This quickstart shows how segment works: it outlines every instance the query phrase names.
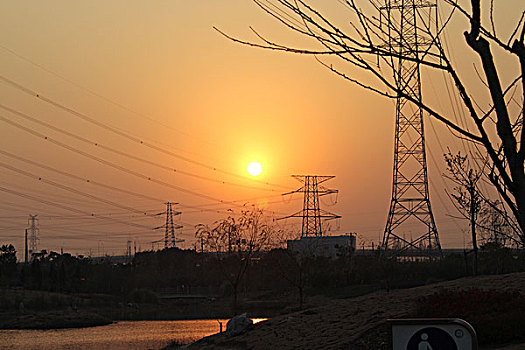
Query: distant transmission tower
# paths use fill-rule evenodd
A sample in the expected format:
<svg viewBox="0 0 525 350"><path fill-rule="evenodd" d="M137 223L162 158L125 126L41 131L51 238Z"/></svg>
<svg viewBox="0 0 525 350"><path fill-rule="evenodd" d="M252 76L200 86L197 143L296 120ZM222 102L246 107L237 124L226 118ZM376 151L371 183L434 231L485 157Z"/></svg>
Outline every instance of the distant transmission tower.
<svg viewBox="0 0 525 350"><path fill-rule="evenodd" d="M322 236L323 232L322 233L321 219L327 220L340 218L341 216L334 214L328 212L320 209L319 198L321 196L339 192L337 190L329 189L319 185L321 184L335 177L335 176L298 175L297 175L291 175L303 184L303 186L297 190L282 194L287 195L295 193L304 193L303 208L302 210L294 214L277 219L280 220L294 217L297 218L302 218L302 226L301 237L314 236Z"/></svg>
<svg viewBox="0 0 525 350"><path fill-rule="evenodd" d="M184 240L176 240L175 234L175 230L183 227L184 226L174 224L173 216L180 215L183 213L179 211L173 211L172 205L179 203L175 203L167 202L166 205L166 211L165 213L166 217L166 221L165 225L154 228L156 229L165 228L164 245L165 248L176 247L176 243L184 242ZM162 240L151 242L156 243L162 241ZM159 213L162 214L164 213Z"/></svg>
<svg viewBox="0 0 525 350"><path fill-rule="evenodd" d="M132 249L131 247L132 241L130 240L127 241L126 252L126 256L128 260L129 261L130 261L132 257Z"/></svg>
<svg viewBox="0 0 525 350"><path fill-rule="evenodd" d="M33 253L37 253L38 251L39 231L37 215L31 215L30 213L28 221L29 229L29 257L31 257Z"/></svg>
<svg viewBox="0 0 525 350"><path fill-rule="evenodd" d="M396 102L396 115L392 195L389 213L382 241L382 248L387 255L411 257L436 257L441 255L441 248L429 198L429 192L423 119L423 110L402 97L401 92L421 102L421 81L419 61L427 55L431 46L430 38L426 38L421 28L431 28L433 10L435 10L435 23L437 27L437 7L435 2L420 0L386 0L386 6L380 9L385 14L388 28L388 48L394 58L390 64L393 70L397 87L400 92Z"/></svg>

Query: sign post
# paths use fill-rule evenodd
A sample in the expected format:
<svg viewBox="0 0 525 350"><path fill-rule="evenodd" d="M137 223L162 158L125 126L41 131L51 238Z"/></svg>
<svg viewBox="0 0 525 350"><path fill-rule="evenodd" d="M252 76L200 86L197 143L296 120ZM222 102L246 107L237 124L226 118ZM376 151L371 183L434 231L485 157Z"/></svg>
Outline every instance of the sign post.
<svg viewBox="0 0 525 350"><path fill-rule="evenodd" d="M392 319L388 320L392 325L392 338L393 350L478 350L477 337L475 331L469 323L461 319L443 318L437 319Z"/></svg>

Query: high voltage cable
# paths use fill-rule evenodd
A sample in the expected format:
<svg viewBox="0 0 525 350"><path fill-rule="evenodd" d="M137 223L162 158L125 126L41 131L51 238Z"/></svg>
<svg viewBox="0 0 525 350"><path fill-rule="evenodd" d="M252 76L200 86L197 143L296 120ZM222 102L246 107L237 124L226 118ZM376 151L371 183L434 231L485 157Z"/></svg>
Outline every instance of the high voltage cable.
<svg viewBox="0 0 525 350"><path fill-rule="evenodd" d="M149 161L132 156L119 151L114 150L83 138L79 136L57 128L53 126L26 115L10 108L2 105L1 107L13 113L26 118L57 131L67 134L70 136L80 139L82 141L99 146L102 148L109 150L114 151L119 154L134 158L135 159L145 161L151 164L154 163ZM190 174L191 175L205 179L228 184L246 187L253 188L260 190L262 188L257 188L250 186L240 184L228 183L223 181L206 178L198 175ZM225 202L221 200L217 199L212 199L222 204L234 203L234 201L229 202ZM163 167L169 170L177 170L157 164L154 165ZM205 196L206 199L210 199L209 196ZM0 76L0 79L7 79ZM14 126L20 127L20 125L16 125ZM50 140L55 144L54 140ZM17 86L18 87L23 89L23 87ZM48 138L44 136L45 139L50 139ZM23 130L28 131L27 128ZM181 191L183 189L177 188ZM37 136L43 136L42 134ZM67 146L62 144L61 146ZM98 158L97 161L101 161ZM197 194L195 191L193 194ZM15 84L17 83L11 82ZM6 121L5 119L2 120Z"/></svg>
<svg viewBox="0 0 525 350"><path fill-rule="evenodd" d="M67 206L44 199L36 197L20 192L8 189L0 186L0 191L2 191L11 194L34 201L56 207L73 212L86 215L90 215L97 218L114 221L114 222L131 226L143 228L152 229L148 226L142 225L120 220L110 217L88 212Z"/></svg>
<svg viewBox="0 0 525 350"><path fill-rule="evenodd" d="M52 198L56 201L72 206L77 206L86 203L86 199L73 196L69 193L58 193L52 189L48 191L47 191L40 188L36 189L32 189L32 193L39 196L43 198ZM0 181L0 183L10 188L23 191L28 189L25 184L21 185L17 183L13 183L4 181ZM4 169L0 169L0 174L4 177L7 175L19 176L8 171L4 171ZM92 205L94 203L88 202Z"/></svg>
<svg viewBox="0 0 525 350"><path fill-rule="evenodd" d="M46 123L37 120L21 113L8 107L4 106L0 106L1 107L9 111L18 115L30 118L33 121L51 128L60 132L68 134L68 132L66 131L61 130ZM102 184L98 183L94 183L94 184L108 188L113 188L111 189L122 191L120 192L126 191L127 194L132 194L130 191L115 188L115 187ZM232 203L240 201L248 201L246 200L242 200L226 202L218 199L214 199L214 200L219 202L221 206L222 205ZM69 136L75 137L80 139L83 141L91 143L97 145L97 144L91 141L84 139L80 136L69 133ZM59 144L54 140L49 140L52 142L58 145L66 148L71 150L72 147L70 148L63 144ZM14 123L9 123L12 125L17 127L21 127L24 130L30 132L28 129L25 128L20 125L14 125ZM210 209L200 209L200 211L207 211L220 212L215 210ZM31 132L33 135L37 136L41 136L48 140L50 139L48 138L43 135L39 133L36 134L40 134L39 135L35 135L35 133ZM152 199L157 200L153 198L148 196L143 195L142 198ZM231 183L233 185L238 185L240 186L254 188L249 186L239 184L235 184ZM86 153L78 150L74 150L83 155L88 155L83 153ZM4 81L9 80L4 77L0 76L0 80L3 77ZM109 148L101 145L100 144L101 148L107 149ZM226 183L224 182L219 180L215 180L215 181L223 183ZM195 208L199 208L197 207L187 206L186 204L186 207ZM23 87L17 85L17 88L19 88L23 89ZM65 176L74 176L76 175L69 174ZM174 169L166 167L164 167L170 170L174 170ZM10 122L2 118L4 122ZM94 159L100 162L102 160L98 159ZM209 196L206 196L206 199L210 199ZM28 89L27 93L32 92ZM37 93L35 96L40 98ZM54 171L61 172L58 170L54 169ZM184 189L177 188L175 189L182 190ZM65 171L61 174L65 175ZM152 179L148 177L148 180L152 180ZM146 175L141 177L146 178ZM86 180L86 182L91 182L88 180ZM10 81L10 83L12 83L17 84L15 83ZM92 159L93 159L93 157L88 157ZM107 166L109 162L106 163ZM262 189L258 188L256 188L260 190ZM136 195L136 193L135 193L132 195ZM99 157L94 157L94 158L98 158ZM141 140L135 139L139 141ZM201 177L199 176L197 175L197 177ZM206 177L202 177L200 178L204 178ZM198 193L194 193L192 194L196 194ZM79 179L79 177L76 178ZM66 108L68 107L63 107ZM126 155L129 156L131 155ZM123 169L118 169L121 170ZM265 183L268 184L270 183ZM258 199L260 198L255 198Z"/></svg>
<svg viewBox="0 0 525 350"><path fill-rule="evenodd" d="M226 201L177 186L151 177L103 159L63 143L34 130L12 121L0 115L0 120L17 128L23 130L32 135L50 142L58 146L98 162L134 176L154 183L180 191L212 201L217 202L222 205L226 205L230 204L241 208L245 206L238 204L236 202L247 202L253 200L277 197L281 195L279 194L268 196L237 200ZM216 204L207 204L211 206ZM187 204L186 207L190 207Z"/></svg>
<svg viewBox="0 0 525 350"><path fill-rule="evenodd" d="M120 204L114 202L107 199L101 198L97 196L81 191L65 185L63 185L53 181L45 179L42 177L15 167L11 165L0 162L0 167L13 171L17 173L31 178L42 182L55 187L89 198L93 199L97 201L111 205L118 208L128 210L134 213L145 214L143 215L147 216L151 215L135 208Z"/></svg>
<svg viewBox="0 0 525 350"><path fill-rule="evenodd" d="M467 118L462 104L458 102L457 94L451 94L449 90L453 90L452 86L449 87L450 82L442 71L442 75L448 93L449 99L452 103L452 109L456 120L459 124L463 123L463 127L467 130L469 129L468 127ZM465 141L463 137L459 137L461 141L466 152L470 153L472 159L475 164L479 167L477 159L475 159L474 154L472 147L480 154L484 152L480 152L478 145L468 140ZM453 54L449 51L448 46L448 39L447 34L448 33L444 32L444 49L448 55L450 55L453 59ZM480 181L480 185L486 193L487 189L483 181ZM461 117L459 119L457 114Z"/></svg>
<svg viewBox="0 0 525 350"><path fill-rule="evenodd" d="M58 215L54 214L50 215L44 214L39 214L39 218L40 222L50 220L48 221L59 220L73 220L71 219L79 220L92 219L92 215ZM154 212L147 216L143 215L135 215L128 212L108 213L99 213L99 215L110 216L114 217L137 218L143 218L147 217L148 218L154 216L159 210L146 210L143 212ZM0 216L0 219L8 219L27 218L27 215L7 215L3 216Z"/></svg>
<svg viewBox="0 0 525 350"><path fill-rule="evenodd" d="M144 238L149 239L149 237L145 237L144 234L152 236L157 236L159 233L152 230L142 231L127 231L123 230L105 231L94 230L71 227L54 227L46 225L40 228L49 232L53 232L52 237L46 237L52 239L71 239L84 240L88 241L94 238L102 237L107 240L114 238L120 239L134 235L141 234L141 239ZM0 227L0 231L7 231L20 230L21 227L25 227L25 225L15 225L17 226L4 227ZM83 236L72 236L58 235L53 233L83 233ZM21 238L19 234L13 237ZM2 234L1 237L6 237L7 235ZM111 238L107 236L111 234Z"/></svg>
<svg viewBox="0 0 525 350"><path fill-rule="evenodd" d="M134 176L167 187L203 198L216 202L225 203L231 203L238 206L237 204L219 199L174 185L168 183L151 177L121 166L90 154L56 140L41 133L21 125L2 116L0 116L0 120L5 122L15 127L25 131L35 136L48 141L58 146L98 162Z"/></svg>
<svg viewBox="0 0 525 350"><path fill-rule="evenodd" d="M104 237L103 242L114 241L120 242L124 239L130 236L140 235L141 239L149 239L152 237L143 237L144 234L150 233L150 231L135 231L128 233L122 233L122 234L111 231L107 231L97 232L93 234L88 230L76 230L70 232L75 233L79 233L83 235L81 236L67 235L66 231L65 234L53 236L53 240L80 240L97 239L97 242L99 237Z"/></svg>
<svg viewBox="0 0 525 350"><path fill-rule="evenodd" d="M111 233L104 231L102 232L98 230L86 229L71 227L54 227L46 226L44 227L40 226L40 231L44 230L46 233L46 238L52 239L56 239L59 237L54 233L67 232L72 232L70 233L78 232L82 232L88 234L77 238L79 239L83 239L89 242L90 236L100 236L105 235ZM154 233L157 235L158 233L151 230L143 231L133 231L119 230L115 230L110 234L118 236L126 236L130 234L141 233L150 234ZM18 230L28 227L25 225L18 224L18 225L6 227L0 227L0 231L5 231ZM21 238L23 237L17 236Z"/></svg>
<svg viewBox="0 0 525 350"><path fill-rule="evenodd" d="M0 80L9 85L27 94L37 98L53 106L79 118L118 135L129 140L140 144L157 151L202 167L234 177L239 178L245 181L247 180L243 176L215 167L206 164L175 153L158 146L154 145L139 138L98 121L95 119L73 109L65 106L15 82L1 75L0 76ZM288 189L288 187L276 184L272 184L268 182L257 181L262 184Z"/></svg>
<svg viewBox="0 0 525 350"><path fill-rule="evenodd" d="M158 202L162 201L158 198L146 195L128 190L105 184L75 175L71 173L67 172L45 165L5 151L0 150L0 154L2 154L9 157L32 165L54 172L71 178L79 181L87 183L104 188L134 196Z"/></svg>
<svg viewBox="0 0 525 350"><path fill-rule="evenodd" d="M69 233L73 234L78 233L82 233L82 236L76 237L74 235L70 236L71 238L88 241L92 240L94 238L100 237L105 239L109 239L106 235L115 235L115 238L122 238L131 235L141 234L141 238L150 238L144 234L151 234L151 230L145 231L130 231L122 230L124 231L115 230L108 232L107 229L104 231L91 230L87 229L69 228L50 228L46 227L44 231L46 240L50 239L54 240L64 238L57 233ZM19 231L28 227L23 225L14 225L16 226L0 227L0 238L5 238L7 235L3 232L14 231ZM23 235L18 234L14 236L23 240Z"/></svg>
<svg viewBox="0 0 525 350"><path fill-rule="evenodd" d="M2 199L2 202L0 202L0 206L1 208L2 206L5 211L11 210L15 210L18 212L22 210L25 212L30 211L35 207L29 207L26 205L22 205L18 203L16 203L10 202L12 203L7 202ZM45 212L54 215L58 213L54 211L51 208L52 212ZM0 183L1 184L6 185L5 183L1 182ZM25 218L27 218L27 215L24 215ZM7 184L8 187L11 184ZM17 209L13 207L18 207L18 209ZM5 204L10 203L7 205ZM40 212L40 207L39 210Z"/></svg>
<svg viewBox="0 0 525 350"><path fill-rule="evenodd" d="M159 198L153 197L139 193L120 188L114 186L108 185L91 180L45 165L28 159L2 150L0 150L0 154L44 169L72 178L82 182L88 183L93 185L116 191L157 202L159 201ZM204 208L198 206L186 205L179 205L184 208L190 208L195 210L193 211L185 211L185 213L207 212L222 213L228 214L228 212L221 210L214 209ZM268 204L278 203L278 201L268 202ZM215 205L222 205L225 203L212 204ZM104 214L107 215L113 215L111 214ZM244 200L238 200L241 201L246 201Z"/></svg>
<svg viewBox="0 0 525 350"><path fill-rule="evenodd" d="M27 120L29 120L40 125L88 144L125 157L166 170L170 172L192 177L221 184L235 186L252 189L275 192L275 189L257 187L253 186L224 181L203 176L191 173L183 170L179 170L159 163L130 154L88 139L81 136L57 127L21 112L13 109L2 104L0 104L0 108L1 108Z"/></svg>
<svg viewBox="0 0 525 350"><path fill-rule="evenodd" d="M70 193L64 193L56 191L57 190L53 188L49 189L51 190L40 187L31 189L32 194L39 196L43 198L53 198L53 200L69 205L73 206L77 206L81 204L86 203L86 199L81 197L75 196ZM27 183L17 183L2 181L0 183L10 188L23 191L28 189ZM8 170L0 167L0 176L2 177L11 176L19 180L21 176ZM10 161L6 163L11 164Z"/></svg>
<svg viewBox="0 0 525 350"><path fill-rule="evenodd" d="M51 220L67 220L74 219L79 220L92 219L92 214L84 215L68 215L53 213L52 214L40 213L39 216L40 221ZM123 216L124 217L146 217L143 215L135 215L131 214L127 211L121 211L117 212L110 212L98 213L98 215L117 217ZM0 207L1 206L8 209L13 209L12 207L14 206L26 209L28 209L27 205L22 205L18 203L10 202L2 200L0 203ZM0 219L7 218L5 219L16 218L27 218L27 215L1 215ZM147 212L158 213L159 209L150 209L146 210L143 210L143 212ZM0 183L8 187L13 185L8 183L0 181Z"/></svg>
<svg viewBox="0 0 525 350"><path fill-rule="evenodd" d="M41 220L52 219L80 219L91 218L91 215L39 215L39 219ZM122 212L117 212L99 213L99 215L111 216L118 215L122 215L128 217L134 217L134 215L130 215L126 210L126 212ZM148 210L144 210L144 212L151 212L156 213L159 211L156 209L150 209ZM143 217L141 214L139 217ZM28 216L23 216L26 217Z"/></svg>
<svg viewBox="0 0 525 350"><path fill-rule="evenodd" d="M40 222L41 226L50 227L67 227L72 225L75 226L83 226L81 227L96 225L104 225L115 224L111 222L99 222L95 217L90 217L91 220L95 220L96 222L91 221L89 222L80 222L74 221L74 224L71 223L71 219L65 222L51 222L41 219L43 218L39 215ZM2 218L2 223L9 222L18 225L26 225L28 221L19 219L27 219L27 215L24 216L20 217Z"/></svg>
<svg viewBox="0 0 525 350"><path fill-rule="evenodd" d="M41 69L46 72L59 78L67 82L80 89L85 91L94 96L112 104L126 111L160 125L163 127L173 130L185 136L193 138L200 142L204 142L209 144L213 146L218 146L214 144L203 138L196 137L196 136L186 132L177 129L168 124L159 121L145 114L136 111L122 104L100 94L75 82L72 80L59 74L40 64L39 64L28 58L3 45L0 45L0 49L1 48L15 56ZM172 146L161 142L157 141L159 144L163 144L167 146Z"/></svg>
<svg viewBox="0 0 525 350"><path fill-rule="evenodd" d="M123 209L136 213L144 214L145 216L149 216L152 214L148 214L132 207L125 206L115 202L75 189L65 185L61 184L55 182L33 174L23 170L4 163L0 162L0 166L25 176L35 179L39 181L61 189L89 198Z"/></svg>
<svg viewBox="0 0 525 350"><path fill-rule="evenodd" d="M114 219L115 218L104 214L99 214L87 213L86 211L85 217L84 215L83 219L90 218L97 219L97 216L102 216L106 218L111 220L115 220L120 223L124 223L125 222L120 220ZM37 197L33 197L29 199L31 199L47 204L53 203L54 207L56 203L48 201L47 202L44 200ZM64 209L65 208L67 207L61 204L60 208ZM86 224L87 223L82 223L78 224L78 223L76 224L81 226ZM13 190L11 190L12 192L21 193ZM99 223L99 225L104 224L104 223ZM46 216L42 217L46 219ZM141 217L145 217L147 216L143 216ZM150 228L152 227L147 226ZM24 197L27 198L29 197Z"/></svg>
<svg viewBox="0 0 525 350"><path fill-rule="evenodd" d="M77 225L81 226L98 225L103 225L112 224L109 222L104 222L102 223L91 216L67 218L68 219L60 218L50 219L47 217L39 214L39 220L41 225L52 226L54 227L57 226L71 225L71 222L73 222ZM110 216L100 213L97 215L103 215L109 217L116 218L133 221L134 220L140 220L156 218L154 216L134 215L130 215L122 216L124 215L114 216ZM10 218L11 221L15 218Z"/></svg>
<svg viewBox="0 0 525 350"><path fill-rule="evenodd" d="M183 208L185 207L194 208L198 210L206 210L212 212L231 214L231 212L223 211L216 211L213 209L203 209L203 207L207 207L211 206L224 205L220 203L216 203L212 204L204 204L199 206L195 206L179 205ZM248 204L253 201L272 198L283 196L281 195L271 195L273 196L257 197L251 198L232 201L235 202L244 202ZM281 203L283 202L283 198L279 200L271 201L263 204L267 205ZM302 200L302 197L295 197L287 200L287 201L291 201ZM273 211L268 211L277 214L280 212ZM192 213L187 211L186 211L183 213ZM285 213L281 213L279 214L285 215ZM244 205L240 208L245 207Z"/></svg>
<svg viewBox="0 0 525 350"><path fill-rule="evenodd" d="M81 177L68 172L63 171L25 158L2 150L0 150L0 154L2 154L9 157L32 165L57 173L77 180L83 182L104 188L116 191L130 195L157 202L160 202L159 198L154 197L124 189L115 186L109 185ZM213 210L215 209L200 208L199 206L185 205L180 205L181 207L195 209L194 213L195 212L207 212L226 213L225 211ZM221 206L224 203L220 203Z"/></svg>

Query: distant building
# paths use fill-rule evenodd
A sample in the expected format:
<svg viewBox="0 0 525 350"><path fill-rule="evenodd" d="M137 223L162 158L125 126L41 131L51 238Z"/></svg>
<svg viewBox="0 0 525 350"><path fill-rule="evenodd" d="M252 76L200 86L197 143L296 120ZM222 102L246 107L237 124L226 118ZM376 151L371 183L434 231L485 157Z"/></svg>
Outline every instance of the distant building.
<svg viewBox="0 0 525 350"><path fill-rule="evenodd" d="M319 256L328 257L335 259L348 253L356 250L356 236L352 233L336 236L313 236L303 237L297 240L287 240L287 249L294 252L311 256Z"/></svg>

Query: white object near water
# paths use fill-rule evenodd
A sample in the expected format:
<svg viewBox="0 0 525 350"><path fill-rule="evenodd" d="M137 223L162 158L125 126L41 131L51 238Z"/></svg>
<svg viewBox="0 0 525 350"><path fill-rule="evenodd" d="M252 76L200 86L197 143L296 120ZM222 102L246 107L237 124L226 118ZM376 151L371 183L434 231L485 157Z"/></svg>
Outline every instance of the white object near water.
<svg viewBox="0 0 525 350"><path fill-rule="evenodd" d="M238 315L234 317L227 322L226 329L226 333L229 335L234 336L242 333L252 326L253 325L253 321L244 314L240 315Z"/></svg>

